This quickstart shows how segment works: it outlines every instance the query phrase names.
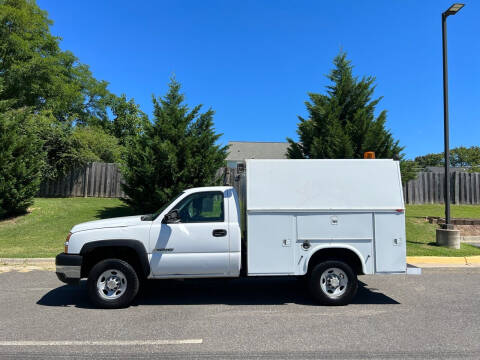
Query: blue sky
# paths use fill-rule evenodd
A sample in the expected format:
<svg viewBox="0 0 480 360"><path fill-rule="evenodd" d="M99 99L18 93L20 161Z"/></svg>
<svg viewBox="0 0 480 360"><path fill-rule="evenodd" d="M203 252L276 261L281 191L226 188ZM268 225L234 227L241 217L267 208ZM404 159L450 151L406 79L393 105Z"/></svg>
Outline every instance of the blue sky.
<svg viewBox="0 0 480 360"><path fill-rule="evenodd" d="M206 0L202 1L76 1L38 0L39 6L48 12L54 23L52 33L63 38L61 48L70 50L84 63L88 64L96 78L107 80L111 91L133 97L150 116L152 110L151 95L164 95L172 73L182 83L187 103L192 106L200 103L215 110L215 128L223 134L222 143L232 140L259 141L284 141L287 136L296 138L297 115L306 116L304 102L308 92L323 92L327 81L325 77L332 67L332 59L342 48L353 62L355 75L374 75L377 79L376 96L384 96L377 110L388 110L387 125L405 148L407 158L433 152L442 152L443 146L441 15L453 2L440 0L422 1L405 0L385 1L269 1L265 0L247 1ZM448 18L451 147L478 145L480 141L480 43L480 1L471 1L456 15Z"/></svg>

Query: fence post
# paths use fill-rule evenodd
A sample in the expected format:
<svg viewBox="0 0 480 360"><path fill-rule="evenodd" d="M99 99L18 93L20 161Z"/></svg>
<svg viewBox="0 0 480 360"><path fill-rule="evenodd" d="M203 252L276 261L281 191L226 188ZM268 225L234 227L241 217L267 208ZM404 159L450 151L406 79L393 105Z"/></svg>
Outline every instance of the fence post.
<svg viewBox="0 0 480 360"><path fill-rule="evenodd" d="M89 170L89 164L87 164L84 173L84 197L87 198L88 196L88 188Z"/></svg>
<svg viewBox="0 0 480 360"><path fill-rule="evenodd" d="M224 185L228 186L232 186L231 181L230 182L231 178L230 174L231 170L231 169L227 167L225 167L224 178Z"/></svg>
<svg viewBox="0 0 480 360"><path fill-rule="evenodd" d="M479 192L480 190L479 175L478 173L474 173L474 180L475 178L474 185L474 193L475 195L474 200L474 204L478 204L480 201Z"/></svg>
<svg viewBox="0 0 480 360"><path fill-rule="evenodd" d="M455 173L449 175L452 177L453 177L453 190L454 202L455 204L459 204L460 202L460 196L459 177L459 173L457 172L453 172Z"/></svg>

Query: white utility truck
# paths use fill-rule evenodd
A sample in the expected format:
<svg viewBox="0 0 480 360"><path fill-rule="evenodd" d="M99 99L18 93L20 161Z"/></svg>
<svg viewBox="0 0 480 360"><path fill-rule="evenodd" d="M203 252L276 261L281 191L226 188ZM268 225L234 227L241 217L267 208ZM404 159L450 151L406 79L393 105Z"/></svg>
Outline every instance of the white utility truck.
<svg viewBox="0 0 480 360"><path fill-rule="evenodd" d="M142 278L157 279L256 276L290 276L305 277L311 294L319 303L329 305L343 305L349 303L355 295L358 286L357 275L368 274L406 274L405 212L399 165L399 161L387 160L246 160L246 198L241 204L234 187L224 186L187 189L155 214L116 218L82 223L73 227L66 240L64 252L56 257L56 273L60 280L69 284L86 277L89 296L93 303L100 307L113 308L128 306L137 294ZM241 225L241 219L246 219L246 223Z"/></svg>

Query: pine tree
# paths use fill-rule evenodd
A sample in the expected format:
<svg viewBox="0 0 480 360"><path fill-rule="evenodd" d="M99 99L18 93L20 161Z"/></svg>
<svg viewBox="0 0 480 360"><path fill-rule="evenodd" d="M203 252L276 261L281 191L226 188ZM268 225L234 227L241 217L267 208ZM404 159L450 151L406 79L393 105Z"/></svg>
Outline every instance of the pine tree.
<svg viewBox="0 0 480 360"><path fill-rule="evenodd" d="M328 76L331 83L327 88L326 95L309 93L310 101L305 102L309 116L307 120L299 116L300 122L298 126L299 143L287 138L290 143L287 154L289 158L362 158L365 151L374 151L377 158L386 158L401 157L402 148L385 127L386 117L386 111L382 111L376 118L374 114L375 109L381 98L372 100L372 96L375 89L373 77L364 77L360 80L352 75L352 66L345 53L341 53L334 58L334 68Z"/></svg>
<svg viewBox="0 0 480 360"><path fill-rule="evenodd" d="M27 209L33 202L33 198L38 191L41 179L41 173L44 162L44 155L41 142L34 132L35 121L33 117L41 115L34 115L30 113L25 109L13 110L6 111L1 108L0 115L0 218L3 218L20 214L25 213Z"/></svg>
<svg viewBox="0 0 480 360"><path fill-rule="evenodd" d="M215 177L217 170L225 164L227 148L215 144L222 134L216 134L213 127L213 117L214 113L211 109L204 113L200 113L201 105L196 106L191 111L184 103L184 95L180 93L181 85L173 78L169 85L169 92L162 98L153 98L154 110L154 122L128 145L123 173L125 181L124 190L127 196L124 201L138 211L147 212L153 212L170 201L184 189L191 187L214 185L216 181Z"/></svg>

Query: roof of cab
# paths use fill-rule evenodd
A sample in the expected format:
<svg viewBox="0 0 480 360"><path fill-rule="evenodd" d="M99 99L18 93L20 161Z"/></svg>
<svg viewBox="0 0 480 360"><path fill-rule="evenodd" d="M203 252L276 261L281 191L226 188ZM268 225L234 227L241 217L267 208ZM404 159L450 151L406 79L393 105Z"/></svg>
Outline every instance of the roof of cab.
<svg viewBox="0 0 480 360"><path fill-rule="evenodd" d="M225 191L234 188L231 186L212 186L208 187L202 187L190 188L185 190L185 193L192 193L202 191L219 191L223 192Z"/></svg>

